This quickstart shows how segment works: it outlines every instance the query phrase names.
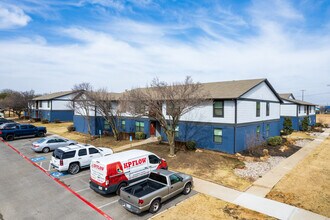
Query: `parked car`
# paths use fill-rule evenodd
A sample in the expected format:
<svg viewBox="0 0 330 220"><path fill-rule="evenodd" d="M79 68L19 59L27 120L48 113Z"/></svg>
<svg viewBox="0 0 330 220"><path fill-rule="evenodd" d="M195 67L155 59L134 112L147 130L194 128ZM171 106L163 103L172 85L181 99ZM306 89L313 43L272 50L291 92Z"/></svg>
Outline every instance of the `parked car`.
<svg viewBox="0 0 330 220"><path fill-rule="evenodd" d="M78 142L73 140L69 140L64 138L54 136L52 137L48 137L42 138L32 143L32 145L31 149L36 152L42 152L47 153L52 150L54 150L60 147L65 147L70 145L74 145L78 143Z"/></svg>
<svg viewBox="0 0 330 220"><path fill-rule="evenodd" d="M37 127L33 125L25 124L21 124L12 129L4 129L0 130L0 137L8 141L12 141L13 140L17 137L30 137L32 136L41 137L46 135L47 131L45 127Z"/></svg>
<svg viewBox="0 0 330 220"><path fill-rule="evenodd" d="M166 170L156 170L151 172L148 179L142 181L135 184L121 189L119 202L123 207L132 212L138 214L143 212L149 210L150 213L155 213L161 208L161 204L171 198L181 193L186 195L190 193L192 189L193 181L192 177L189 175L181 173L178 173Z"/></svg>
<svg viewBox="0 0 330 220"><path fill-rule="evenodd" d="M61 172L67 171L71 174L75 174L79 172L83 168L89 167L91 163L92 159L98 158L113 154L112 149L106 148L97 148L91 145L75 144L77 145L72 145L65 147L60 147L54 150L51 160L51 166Z"/></svg>
<svg viewBox="0 0 330 220"><path fill-rule="evenodd" d="M0 118L4 118L4 113L2 112L0 112Z"/></svg>
<svg viewBox="0 0 330 220"><path fill-rule="evenodd" d="M113 155L92 160L91 165L90 188L97 192L101 194L107 194L116 192L118 195L120 192L120 188L127 186L130 183L143 179L147 178L150 172L157 169L167 169L168 166L165 160L160 158L156 155L150 152L142 150L130 150L122 152L113 154Z"/></svg>
<svg viewBox="0 0 330 220"><path fill-rule="evenodd" d="M0 130L5 129L15 129L17 125L18 127L19 123L13 122L7 122L9 123L4 123L0 125Z"/></svg>
<svg viewBox="0 0 330 220"><path fill-rule="evenodd" d="M0 118L0 125L4 124L5 123L10 123L14 122L14 121L3 118Z"/></svg>

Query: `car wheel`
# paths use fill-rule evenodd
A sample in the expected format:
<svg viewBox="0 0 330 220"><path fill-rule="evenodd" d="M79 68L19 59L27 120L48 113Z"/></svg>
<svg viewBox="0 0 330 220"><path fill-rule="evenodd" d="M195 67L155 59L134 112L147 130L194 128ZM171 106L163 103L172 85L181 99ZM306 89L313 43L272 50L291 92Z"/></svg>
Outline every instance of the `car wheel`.
<svg viewBox="0 0 330 220"><path fill-rule="evenodd" d="M121 183L118 187L116 191L116 194L119 195L120 195L120 192L121 188L125 187L128 185L125 183Z"/></svg>
<svg viewBox="0 0 330 220"><path fill-rule="evenodd" d="M74 143L70 143L69 145L76 145Z"/></svg>
<svg viewBox="0 0 330 220"><path fill-rule="evenodd" d="M78 173L80 171L80 167L78 163L71 163L69 166L68 172L73 175Z"/></svg>
<svg viewBox="0 0 330 220"><path fill-rule="evenodd" d="M189 194L191 191L191 187L192 187L191 183L187 183L184 188L183 192L181 192L185 195Z"/></svg>
<svg viewBox="0 0 330 220"><path fill-rule="evenodd" d="M14 135L7 135L6 138L7 141L13 141L14 139Z"/></svg>
<svg viewBox="0 0 330 220"><path fill-rule="evenodd" d="M157 212L161 207L161 203L159 199L157 199L153 201L150 206L149 210L150 214L151 212L152 214Z"/></svg>
<svg viewBox="0 0 330 220"><path fill-rule="evenodd" d="M45 135L45 133L43 132L39 132L38 135L38 137L44 137Z"/></svg>
<svg viewBox="0 0 330 220"><path fill-rule="evenodd" d="M47 147L46 147L42 149L43 154L44 153L47 153L51 150Z"/></svg>

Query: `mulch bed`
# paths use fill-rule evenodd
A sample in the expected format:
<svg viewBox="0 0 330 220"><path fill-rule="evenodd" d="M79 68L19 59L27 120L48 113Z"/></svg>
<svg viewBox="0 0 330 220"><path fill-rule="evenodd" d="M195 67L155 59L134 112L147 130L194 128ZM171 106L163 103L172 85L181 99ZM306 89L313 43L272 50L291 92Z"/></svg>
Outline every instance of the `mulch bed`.
<svg viewBox="0 0 330 220"><path fill-rule="evenodd" d="M275 156L288 157L295 153L302 148L293 144L288 143L284 137L283 140L283 144L281 145L273 146L268 145L255 147L254 149L249 151L247 150L246 150L240 153L244 156L260 157L265 156L263 150L266 149L267 149L270 156ZM282 145L285 145L289 148L282 152L280 149Z"/></svg>

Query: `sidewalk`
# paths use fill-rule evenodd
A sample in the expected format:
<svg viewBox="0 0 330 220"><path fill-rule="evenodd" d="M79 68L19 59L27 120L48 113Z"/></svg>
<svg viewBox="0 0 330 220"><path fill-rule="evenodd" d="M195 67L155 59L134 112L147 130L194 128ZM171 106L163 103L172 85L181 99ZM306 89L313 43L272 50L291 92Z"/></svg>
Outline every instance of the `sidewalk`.
<svg viewBox="0 0 330 220"><path fill-rule="evenodd" d="M194 177L194 190L240 206L280 219L291 220L324 220L328 218L306 210L272 200L264 198L265 196L282 177L296 166L298 162L302 160L324 140L330 135L330 129L328 129L316 139L304 147L296 153L282 162L272 170L254 183L246 192L242 192Z"/></svg>
<svg viewBox="0 0 330 220"><path fill-rule="evenodd" d="M158 141L157 137L151 137L142 141L129 144L119 147L114 149L114 152L118 152L121 151L134 147L146 144L158 142Z"/></svg>

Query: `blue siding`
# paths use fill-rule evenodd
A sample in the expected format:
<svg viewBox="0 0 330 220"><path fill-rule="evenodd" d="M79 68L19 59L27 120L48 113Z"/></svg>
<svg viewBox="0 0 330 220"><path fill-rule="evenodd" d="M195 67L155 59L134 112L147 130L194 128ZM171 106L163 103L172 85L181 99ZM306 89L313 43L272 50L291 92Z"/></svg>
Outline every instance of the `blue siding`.
<svg viewBox="0 0 330 220"><path fill-rule="evenodd" d="M267 122L253 123L245 125L238 125L236 132L236 150L235 147L235 130L234 125L203 123L179 122L179 136L175 140L187 141L191 140L196 142L198 147L201 148L211 150L220 151L232 154L247 149L247 136L256 134L257 126L260 126L260 138L261 142L272 136L278 136L280 133L280 120ZM144 118L121 118L121 120L125 120L125 132L135 132L135 122L139 121L144 122L144 133L150 138L150 119ZM91 127L92 135L97 135L99 130L104 131L104 119L101 117L91 117ZM87 123L84 118L85 117L74 115L74 125L77 132L87 133ZM222 128L222 143L215 143L213 135L215 128ZM161 135L165 142L167 139L162 128ZM269 123L269 133L267 138L266 128Z"/></svg>
<svg viewBox="0 0 330 220"><path fill-rule="evenodd" d="M302 116L298 117L288 117L291 118L292 122L292 128L296 131L302 130L302 129L301 125L303 120L305 116ZM312 115L308 116L309 118L309 125L311 126L315 125L316 121L316 115ZM283 129L283 125L284 119L286 116L281 116L280 120L281 120L280 124L280 128L281 130Z"/></svg>
<svg viewBox="0 0 330 220"><path fill-rule="evenodd" d="M72 110L52 110L50 113L50 121L53 122L54 120L67 121L73 121L73 119L74 111Z"/></svg>
<svg viewBox="0 0 330 220"><path fill-rule="evenodd" d="M253 139L256 138L257 130L257 126L260 126L260 134L259 139L260 143L266 141L269 137L278 136L280 135L280 120L275 120L277 121L263 122L256 123L240 126L242 125L238 125L236 133L236 152L239 152L247 149L249 144L249 138ZM269 125L269 129L268 136L266 129L267 125Z"/></svg>
<svg viewBox="0 0 330 220"><path fill-rule="evenodd" d="M37 118L37 111L39 112L38 114L38 118L40 118L42 120L47 120L51 122L52 122L56 119L60 120L61 121L73 121L73 117L74 113L72 110L36 110L32 110L31 113L31 117L33 118Z"/></svg>
<svg viewBox="0 0 330 220"><path fill-rule="evenodd" d="M85 133L88 134L88 125L87 120L82 116L76 115L75 114L73 118L74 126L77 132ZM95 119L95 117L91 117L90 120L91 130L91 134L94 135L96 134Z"/></svg>

